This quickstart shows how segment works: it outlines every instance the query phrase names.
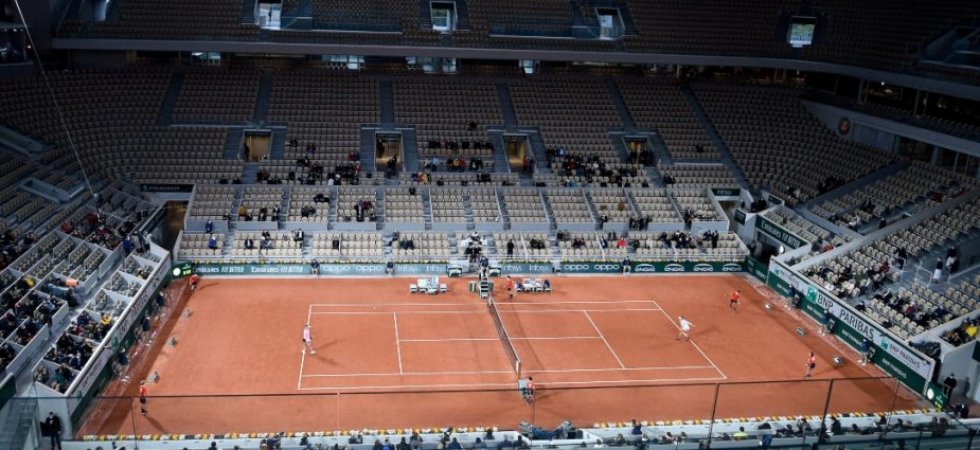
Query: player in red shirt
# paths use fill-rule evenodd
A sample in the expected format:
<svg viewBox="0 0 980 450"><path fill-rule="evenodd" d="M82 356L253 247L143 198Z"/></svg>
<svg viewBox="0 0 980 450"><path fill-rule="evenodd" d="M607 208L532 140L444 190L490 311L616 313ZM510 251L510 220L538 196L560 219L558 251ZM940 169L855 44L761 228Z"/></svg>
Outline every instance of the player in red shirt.
<svg viewBox="0 0 980 450"><path fill-rule="evenodd" d="M737 311L739 304L740 294L739 290L735 289L732 293L730 297L730 307L733 311Z"/></svg>
<svg viewBox="0 0 980 450"><path fill-rule="evenodd" d="M516 292L516 288L515 283L512 278L508 275L507 280L506 288L509 295L509 299L512 300L514 299Z"/></svg>
<svg viewBox="0 0 980 450"><path fill-rule="evenodd" d="M139 388L139 398L141 413L144 416L148 414L147 408L147 396L148 390L146 386L146 380L141 380Z"/></svg>
<svg viewBox="0 0 980 450"><path fill-rule="evenodd" d="M816 366L816 360L814 352L811 351L807 360L806 366L805 379L811 378L812 372Z"/></svg>

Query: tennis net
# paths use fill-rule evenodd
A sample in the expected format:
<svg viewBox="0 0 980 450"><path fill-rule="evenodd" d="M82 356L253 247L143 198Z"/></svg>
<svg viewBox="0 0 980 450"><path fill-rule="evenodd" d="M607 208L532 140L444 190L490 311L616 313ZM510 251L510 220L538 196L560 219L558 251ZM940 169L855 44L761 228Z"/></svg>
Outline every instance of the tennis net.
<svg viewBox="0 0 980 450"><path fill-rule="evenodd" d="M492 297L488 297L487 303L488 309L495 323L497 331L499 335L505 351L511 360L516 374L520 377L521 371L521 362L518 356L515 348L504 325L498 310Z"/></svg>

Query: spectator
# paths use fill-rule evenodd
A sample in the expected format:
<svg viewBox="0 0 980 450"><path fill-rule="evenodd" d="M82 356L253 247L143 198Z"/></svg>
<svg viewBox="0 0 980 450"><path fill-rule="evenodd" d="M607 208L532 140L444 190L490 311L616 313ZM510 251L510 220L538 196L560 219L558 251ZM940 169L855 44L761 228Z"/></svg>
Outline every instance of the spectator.
<svg viewBox="0 0 980 450"><path fill-rule="evenodd" d="M746 440L748 437L748 435L744 428L740 426L738 431L734 433L733 434L732 436L734 440Z"/></svg>

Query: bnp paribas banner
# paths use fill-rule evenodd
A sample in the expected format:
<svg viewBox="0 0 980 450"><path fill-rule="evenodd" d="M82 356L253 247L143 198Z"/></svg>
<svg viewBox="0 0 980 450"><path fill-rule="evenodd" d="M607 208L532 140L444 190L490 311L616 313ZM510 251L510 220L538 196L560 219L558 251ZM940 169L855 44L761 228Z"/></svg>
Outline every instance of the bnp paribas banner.
<svg viewBox="0 0 980 450"><path fill-rule="evenodd" d="M699 262L631 262L631 273L689 273L738 272L744 271L743 263ZM622 264L609 262L568 262L561 265L562 272L567 273L620 273L624 270Z"/></svg>
<svg viewBox="0 0 980 450"><path fill-rule="evenodd" d="M875 349L874 363L887 373L895 377L917 392L923 392L934 371L934 361L913 351L909 347L886 334L881 327L854 310L844 307L840 301L811 282L800 277L787 269L780 263L774 260L771 265L767 284L783 296L790 296L782 292L801 292L804 298L800 305L803 311L816 320L821 320L825 311L829 310L836 323L832 332L850 346L859 349L864 338L870 340Z"/></svg>

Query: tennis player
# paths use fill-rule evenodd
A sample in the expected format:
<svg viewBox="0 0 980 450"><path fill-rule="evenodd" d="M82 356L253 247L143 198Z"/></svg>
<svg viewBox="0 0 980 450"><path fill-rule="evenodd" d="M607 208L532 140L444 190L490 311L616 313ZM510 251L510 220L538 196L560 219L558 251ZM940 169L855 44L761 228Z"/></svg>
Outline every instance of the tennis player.
<svg viewBox="0 0 980 450"><path fill-rule="evenodd" d="M682 337L686 340L690 340L689 332L694 325L690 322L683 316L679 316L678 323L679 330L679 334L676 340L680 340Z"/></svg>
<svg viewBox="0 0 980 450"><path fill-rule="evenodd" d="M147 399L148 389L146 386L146 379L140 381L139 390L139 400L140 404L141 414L145 416L148 414L147 405L148 400Z"/></svg>
<svg viewBox="0 0 980 450"><path fill-rule="evenodd" d="M306 324L303 331L304 350L309 349L311 353L315 355L316 351L312 343L311 328L310 324Z"/></svg>
<svg viewBox="0 0 980 450"><path fill-rule="evenodd" d="M812 372L816 366L816 361L814 352L811 351L807 360L806 366L806 370L805 374L804 379L808 379L812 377Z"/></svg>
<svg viewBox="0 0 980 450"><path fill-rule="evenodd" d="M739 290L735 289L731 294L730 299L730 307L732 310L737 312L738 306L739 306L740 294Z"/></svg>

